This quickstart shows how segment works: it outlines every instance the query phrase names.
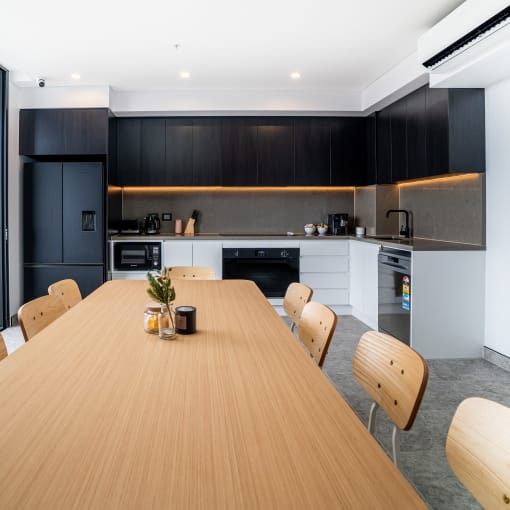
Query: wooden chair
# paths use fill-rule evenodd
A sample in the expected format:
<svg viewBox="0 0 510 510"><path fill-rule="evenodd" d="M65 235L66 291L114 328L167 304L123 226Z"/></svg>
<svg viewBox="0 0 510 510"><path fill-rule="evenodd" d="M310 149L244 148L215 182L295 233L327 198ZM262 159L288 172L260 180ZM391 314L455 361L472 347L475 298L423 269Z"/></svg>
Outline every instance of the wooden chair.
<svg viewBox="0 0 510 510"><path fill-rule="evenodd" d="M363 388L374 400L370 410L368 429L373 434L375 430L375 420L378 407L382 407L394 423L392 438L393 454L394 463L400 468L400 430L408 430L412 427L422 399L428 380L428 367L425 361L416 351L392 336L374 331L368 331L361 338L355 352L352 367L354 375L358 382Z"/></svg>
<svg viewBox="0 0 510 510"><path fill-rule="evenodd" d="M48 294L57 296L62 300L67 309L70 309L82 300L82 296L78 284L74 280L70 279L65 279L56 282L52 284L48 288Z"/></svg>
<svg viewBox="0 0 510 510"><path fill-rule="evenodd" d="M194 279L199 280L216 280L216 276L214 271L212 268L205 266L175 266L166 269L171 279L181 280L182 279L186 279L190 280Z"/></svg>
<svg viewBox="0 0 510 510"><path fill-rule="evenodd" d="M0 335L0 361L6 357L8 355L6 347L5 342L1 334Z"/></svg>
<svg viewBox="0 0 510 510"><path fill-rule="evenodd" d="M314 291L309 287L300 283L294 282L289 285L285 294L283 304L284 311L291 320L291 331L293 331L297 323L298 325L304 305L310 301Z"/></svg>
<svg viewBox="0 0 510 510"><path fill-rule="evenodd" d="M300 339L307 348L311 356L320 368L322 366L325 358L333 335L337 324L337 316L330 308L322 304L315 302L309 302L304 305L298 325L298 335Z"/></svg>
<svg viewBox="0 0 510 510"><path fill-rule="evenodd" d="M448 433L446 443L446 453L450 466L458 478L486 510L510 508L510 408L489 400L478 398L468 398L459 405L453 418Z"/></svg>
<svg viewBox="0 0 510 510"><path fill-rule="evenodd" d="M21 306L18 312L18 319L26 342L67 311L62 299L54 295L47 295L35 299Z"/></svg>

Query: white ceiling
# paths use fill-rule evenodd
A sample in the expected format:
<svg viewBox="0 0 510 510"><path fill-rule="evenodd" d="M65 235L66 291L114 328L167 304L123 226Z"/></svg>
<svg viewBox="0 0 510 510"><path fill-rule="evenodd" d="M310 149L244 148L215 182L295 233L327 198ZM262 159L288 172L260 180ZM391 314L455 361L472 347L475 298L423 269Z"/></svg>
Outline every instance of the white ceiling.
<svg viewBox="0 0 510 510"><path fill-rule="evenodd" d="M305 2L301 0L259 0L251 2L227 0L185 0L181 2L158 0L89 0L80 3L67 0L4 0L0 9L0 64L29 80L45 77L48 85L108 85L118 90L171 89L317 89L362 90L414 51L418 37L462 2L457 0L318 0ZM295 70L302 74L301 80L292 80L289 76ZM178 74L187 70L192 76L184 81ZM71 73L79 73L82 78L78 82L71 78ZM173 44L182 45L177 51Z"/></svg>

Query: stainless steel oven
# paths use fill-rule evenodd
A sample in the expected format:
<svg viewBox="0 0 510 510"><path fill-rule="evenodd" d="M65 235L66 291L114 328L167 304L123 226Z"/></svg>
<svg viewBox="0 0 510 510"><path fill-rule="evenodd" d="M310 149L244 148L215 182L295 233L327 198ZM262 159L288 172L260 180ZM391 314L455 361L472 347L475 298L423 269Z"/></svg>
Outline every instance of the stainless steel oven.
<svg viewBox="0 0 510 510"><path fill-rule="evenodd" d="M299 262L300 252L299 248L223 248L223 279L245 279L254 281L267 298L283 298L290 283L299 281Z"/></svg>
<svg viewBox="0 0 510 510"><path fill-rule="evenodd" d="M162 242L132 241L112 241L112 272L144 272L152 270L161 270L162 250Z"/></svg>
<svg viewBox="0 0 510 510"><path fill-rule="evenodd" d="M385 248L379 253L378 266L378 316L379 330L387 333L410 345L410 326L411 302L411 252L403 250Z"/></svg>

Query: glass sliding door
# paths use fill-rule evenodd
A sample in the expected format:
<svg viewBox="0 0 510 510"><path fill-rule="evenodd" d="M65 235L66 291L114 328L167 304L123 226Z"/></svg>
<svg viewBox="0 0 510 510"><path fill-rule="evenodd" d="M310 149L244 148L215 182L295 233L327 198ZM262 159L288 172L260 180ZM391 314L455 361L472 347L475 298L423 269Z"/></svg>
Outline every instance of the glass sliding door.
<svg viewBox="0 0 510 510"><path fill-rule="evenodd" d="M7 71L0 66L0 230L0 315L0 329L5 329L8 325L8 259L7 244L8 240L7 233L7 134Z"/></svg>

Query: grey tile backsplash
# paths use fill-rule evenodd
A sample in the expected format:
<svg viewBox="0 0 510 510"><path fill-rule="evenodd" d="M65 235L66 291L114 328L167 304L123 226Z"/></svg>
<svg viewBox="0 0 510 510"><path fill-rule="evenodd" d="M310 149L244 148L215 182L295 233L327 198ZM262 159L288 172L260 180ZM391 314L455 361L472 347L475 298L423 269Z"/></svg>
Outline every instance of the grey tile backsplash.
<svg viewBox="0 0 510 510"><path fill-rule="evenodd" d="M204 233L251 233L280 234L289 231L302 233L305 223L327 222L327 213L347 213L352 217L354 210L354 197L352 191L306 191L283 190L281 191L236 191L220 190L198 191L158 191L152 190L144 191L124 190L123 195L123 219L142 218L149 213L171 212L173 216L172 222L162 222L162 232L174 232L175 218L182 218L185 222L195 208L200 211L197 231Z"/></svg>
<svg viewBox="0 0 510 510"><path fill-rule="evenodd" d="M327 213L348 213L351 218L356 217L351 224L367 226L367 234L398 234L399 226L403 219L394 214L387 220L384 213L391 208L408 209L411 213L411 226L414 237L483 245L485 241L485 174L471 174L457 178L432 180L400 185L377 185L358 188L354 191L326 191L296 190L266 191L211 190L206 191L184 190L180 191L156 190L123 190L122 215L124 219L142 218L149 213L172 212L173 220L169 222L162 222L162 233L174 232L174 220L180 218L186 221L194 209L198 209L200 213L197 231L204 233L249 233L280 234L289 231L302 232L305 223L327 222Z"/></svg>

